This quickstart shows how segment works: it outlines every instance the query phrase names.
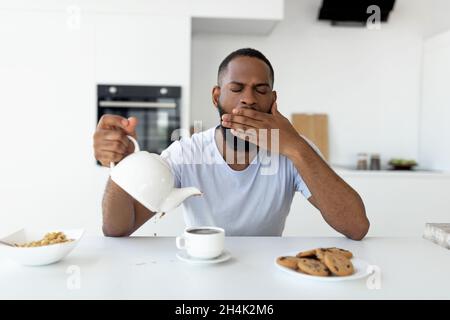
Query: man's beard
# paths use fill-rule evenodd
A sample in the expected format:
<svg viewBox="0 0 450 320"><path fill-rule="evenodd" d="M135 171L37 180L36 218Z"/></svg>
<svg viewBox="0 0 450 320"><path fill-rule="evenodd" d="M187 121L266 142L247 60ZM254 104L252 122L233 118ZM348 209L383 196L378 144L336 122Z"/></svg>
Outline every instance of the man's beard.
<svg viewBox="0 0 450 320"><path fill-rule="evenodd" d="M226 145L233 149L235 151L243 151L247 152L252 151L256 148L257 150L257 145L254 144L248 141L235 136L231 133L231 129L229 128L223 127L221 123L222 119L222 115L226 114L221 105L218 101L217 107L219 112L220 118L220 127L221 131L226 143Z"/></svg>

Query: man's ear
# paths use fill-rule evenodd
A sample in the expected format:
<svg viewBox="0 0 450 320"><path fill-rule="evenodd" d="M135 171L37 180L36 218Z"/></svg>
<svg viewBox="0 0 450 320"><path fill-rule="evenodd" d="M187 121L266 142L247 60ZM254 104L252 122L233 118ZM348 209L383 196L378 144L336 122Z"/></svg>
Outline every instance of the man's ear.
<svg viewBox="0 0 450 320"><path fill-rule="evenodd" d="M212 92L212 101L215 107L217 108L220 95L220 87L217 85L213 87Z"/></svg>
<svg viewBox="0 0 450 320"><path fill-rule="evenodd" d="M272 107L273 103L277 101L277 93L276 91L272 91L272 101L271 105ZM272 113L271 110L270 113Z"/></svg>

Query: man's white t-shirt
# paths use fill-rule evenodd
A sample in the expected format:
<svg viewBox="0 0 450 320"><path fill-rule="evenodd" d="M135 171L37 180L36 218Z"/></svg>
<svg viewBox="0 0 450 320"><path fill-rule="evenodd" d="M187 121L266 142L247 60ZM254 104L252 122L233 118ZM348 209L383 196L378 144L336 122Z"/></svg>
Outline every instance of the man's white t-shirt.
<svg viewBox="0 0 450 320"><path fill-rule="evenodd" d="M308 198L312 195L294 165L288 158L282 155L269 153L262 148L247 168L241 171L233 170L222 157L215 141L216 127L193 135L189 138L183 138L173 143L160 154L168 163L174 175L175 181L175 187L197 187L204 195L190 197L183 202L184 210L184 220L188 226L197 226L212 225L224 228L227 236L281 236L293 197L296 191L300 192L304 197Z"/></svg>

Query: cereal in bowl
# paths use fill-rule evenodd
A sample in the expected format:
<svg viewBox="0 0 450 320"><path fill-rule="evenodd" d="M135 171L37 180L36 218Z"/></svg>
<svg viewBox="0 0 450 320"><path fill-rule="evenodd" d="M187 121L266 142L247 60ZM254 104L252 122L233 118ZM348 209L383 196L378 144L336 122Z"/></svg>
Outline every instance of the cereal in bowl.
<svg viewBox="0 0 450 320"><path fill-rule="evenodd" d="M45 234L44 238L40 240L36 241L32 241L27 243L21 244L15 244L15 247L29 248L32 247L38 247L55 244L63 243L73 241L73 239L68 239L66 235L62 232L52 232Z"/></svg>

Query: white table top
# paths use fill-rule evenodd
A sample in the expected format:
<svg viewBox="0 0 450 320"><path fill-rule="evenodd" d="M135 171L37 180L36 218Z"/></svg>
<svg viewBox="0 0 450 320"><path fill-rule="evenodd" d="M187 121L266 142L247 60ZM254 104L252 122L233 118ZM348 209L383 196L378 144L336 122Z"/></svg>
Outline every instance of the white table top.
<svg viewBox="0 0 450 320"><path fill-rule="evenodd" d="M192 265L178 260L175 255L177 251L174 238L157 237L141 238L110 238L85 236L72 253L59 263L42 267L25 267L0 257L0 299L26 299L31 298L48 299L256 299L450 299L450 251L421 238L368 238L359 242L341 238L261 237L226 237L226 247L234 257L227 262L211 265ZM345 282L327 283L294 277L276 268L274 258L284 253L311 248L336 246L351 250L356 256L378 266L381 271L381 289L370 289L366 279ZM67 284L71 275L68 268L74 264L80 268L80 289L70 289Z"/></svg>

